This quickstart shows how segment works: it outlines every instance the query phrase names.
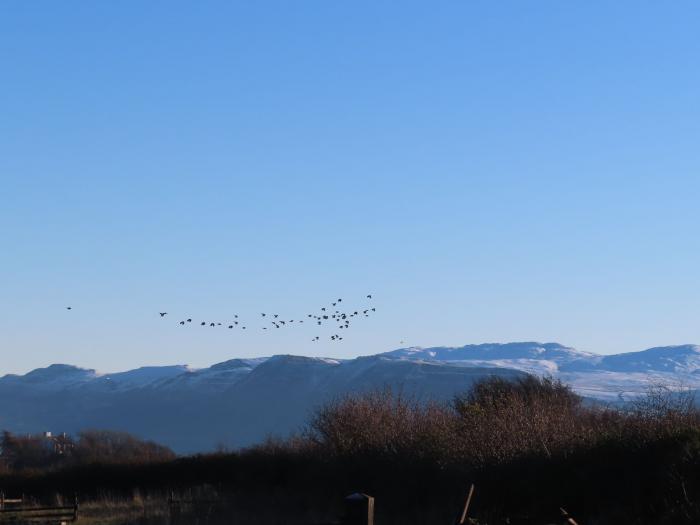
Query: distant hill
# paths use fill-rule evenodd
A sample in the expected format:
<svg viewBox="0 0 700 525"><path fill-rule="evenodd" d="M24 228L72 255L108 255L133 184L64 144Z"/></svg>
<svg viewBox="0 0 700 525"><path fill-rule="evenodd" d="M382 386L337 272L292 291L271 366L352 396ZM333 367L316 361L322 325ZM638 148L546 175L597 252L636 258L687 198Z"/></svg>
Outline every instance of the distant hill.
<svg viewBox="0 0 700 525"><path fill-rule="evenodd" d="M555 343L520 342L470 345L459 347L403 348L377 355L347 360L283 355L268 358L232 359L201 370L182 365L143 368L108 375L64 364L56 364L21 375L6 375L0 379L0 396L6 401L0 416L0 428L18 432L60 431L73 432L88 428L124 430L163 443L181 452L210 450L218 445L233 447L246 446L260 441L269 435L284 436L299 430L314 409L329 400L346 394L388 387L419 400L447 400L470 387L475 381L488 376L516 377L529 373L559 377L585 396L610 401L626 400L645 391L652 384L679 385L700 388L700 347L692 345L662 347L636 352L604 356L580 351Z"/></svg>
<svg viewBox="0 0 700 525"><path fill-rule="evenodd" d="M334 398L349 393L388 387L419 400L447 400L457 393L468 389L473 382L486 376L518 377L523 372L502 368L464 367L449 364L396 360L379 356L340 360L281 355L266 359L232 360L199 371L177 366L148 368L118 374L100 375L92 371L66 365L53 365L22 376L6 376L0 379L0 396L7 402L0 416L0 428L16 432L63 431L71 433L88 428L123 430L168 445L180 452L211 450L219 445L234 447L251 445L271 435L284 436L301 428L313 409Z"/></svg>

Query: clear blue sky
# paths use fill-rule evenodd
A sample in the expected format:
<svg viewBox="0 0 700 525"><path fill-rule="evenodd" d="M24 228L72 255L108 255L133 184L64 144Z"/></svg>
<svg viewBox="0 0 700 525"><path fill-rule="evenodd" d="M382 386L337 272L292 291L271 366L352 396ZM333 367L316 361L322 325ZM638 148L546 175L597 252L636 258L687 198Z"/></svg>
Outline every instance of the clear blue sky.
<svg viewBox="0 0 700 525"><path fill-rule="evenodd" d="M58 361L112 371L150 364L190 363L198 367L233 357L290 353L347 357L411 345L441 345L520 340L556 341L605 354L700 340L700 210L700 76L697 2L596 1L314 2L2 2L0 16L0 373L24 371ZM309 342L315 330L231 331L176 326L182 316L216 320L274 310L292 318L337 297L358 301L372 291L378 315L357 323L341 344Z"/></svg>

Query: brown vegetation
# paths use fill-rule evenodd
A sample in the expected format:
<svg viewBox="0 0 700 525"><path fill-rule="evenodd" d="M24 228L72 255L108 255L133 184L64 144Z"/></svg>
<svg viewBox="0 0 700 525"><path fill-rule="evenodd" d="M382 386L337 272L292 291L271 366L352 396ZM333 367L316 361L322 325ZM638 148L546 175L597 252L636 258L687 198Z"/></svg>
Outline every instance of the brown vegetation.
<svg viewBox="0 0 700 525"><path fill-rule="evenodd" d="M168 448L153 442L139 439L127 433L101 430L87 430L79 433L76 439L64 434L56 436L32 435L19 436L4 430L0 439L0 458L5 469L11 471L39 470L39 471L96 462L105 463L113 462L124 463L146 463L175 459L175 454Z"/></svg>

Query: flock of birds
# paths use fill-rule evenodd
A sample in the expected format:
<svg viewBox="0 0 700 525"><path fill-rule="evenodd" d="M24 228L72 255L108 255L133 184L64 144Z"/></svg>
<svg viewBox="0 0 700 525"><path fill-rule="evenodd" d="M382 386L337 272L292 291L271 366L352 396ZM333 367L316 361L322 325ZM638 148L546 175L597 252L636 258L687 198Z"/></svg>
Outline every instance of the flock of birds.
<svg viewBox="0 0 700 525"><path fill-rule="evenodd" d="M329 336L331 341L338 342L343 340L342 330L347 331L356 318L367 318L377 311L373 306L343 311L343 298L339 298L314 313L308 313L301 318L289 319L280 318L280 314L263 312L260 313L260 318L264 323L260 330L274 330L301 324L313 324L316 328L328 323L334 326L333 334ZM198 321L199 325L203 327L225 327L229 329L236 329L247 330L247 326L236 313L232 320L225 322L213 321ZM193 321L193 317L179 320L178 324L184 326L198 323ZM317 343L322 337L317 335L310 340ZM161 318L168 316L168 312L158 312ZM369 293L365 298L371 301L373 296ZM67 305L67 311L73 308Z"/></svg>

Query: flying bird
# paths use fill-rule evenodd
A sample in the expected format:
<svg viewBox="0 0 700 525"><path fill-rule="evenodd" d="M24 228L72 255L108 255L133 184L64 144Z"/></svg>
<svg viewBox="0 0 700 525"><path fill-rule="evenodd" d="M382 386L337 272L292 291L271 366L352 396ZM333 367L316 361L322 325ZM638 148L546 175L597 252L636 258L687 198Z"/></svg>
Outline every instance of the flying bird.
<svg viewBox="0 0 700 525"><path fill-rule="evenodd" d="M159 312L160 316L163 317L168 314L166 313L168 312Z"/></svg>
<svg viewBox="0 0 700 525"><path fill-rule="evenodd" d="M72 307L68 306L65 308L68 310L72 310Z"/></svg>

